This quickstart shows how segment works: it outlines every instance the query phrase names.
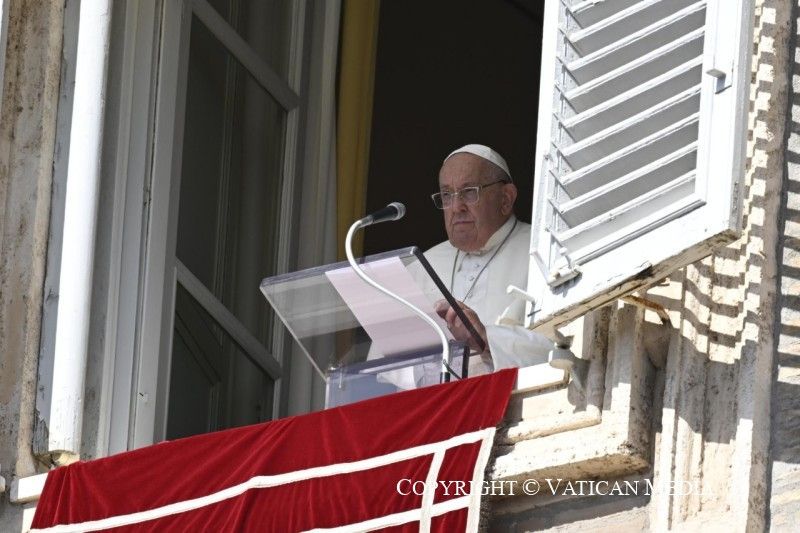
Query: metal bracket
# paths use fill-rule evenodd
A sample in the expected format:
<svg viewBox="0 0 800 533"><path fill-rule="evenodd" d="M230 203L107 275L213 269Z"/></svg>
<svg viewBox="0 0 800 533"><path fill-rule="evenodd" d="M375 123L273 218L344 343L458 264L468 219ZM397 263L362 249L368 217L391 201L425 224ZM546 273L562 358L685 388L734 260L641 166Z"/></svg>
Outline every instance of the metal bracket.
<svg viewBox="0 0 800 533"><path fill-rule="evenodd" d="M535 301L534 297L522 289L513 285L509 285L506 290L507 294L512 295L515 299L519 299L524 300L534 305Z"/></svg>
<svg viewBox="0 0 800 533"><path fill-rule="evenodd" d="M716 85L714 90L717 94L732 86L732 73L733 71L732 66L724 70L720 68L714 67L707 70L706 73L716 79Z"/></svg>
<svg viewBox="0 0 800 533"><path fill-rule="evenodd" d="M620 297L620 301L634 305L638 307L650 310L656 313L662 321L662 324L672 324L667 310L663 306L651 300L637 296L631 295Z"/></svg>
<svg viewBox="0 0 800 533"><path fill-rule="evenodd" d="M545 231L549 233L551 238L559 247L559 252L567 263L567 265L559 268L551 272L537 250L530 253L544 276L546 281L551 288L556 287L580 275L581 271L580 266L572 258L569 254L567 249L550 228L545 228Z"/></svg>
<svg viewBox="0 0 800 533"><path fill-rule="evenodd" d="M568 349L572 343L572 337L563 335L556 327L553 327L538 331L553 341L556 347ZM533 296L521 288L512 285L508 285L506 293L510 295L514 295L515 301L525 301L530 303L533 310L528 316L534 316L532 315L540 309L535 309L535 300ZM504 316L496 322L500 325L516 325L521 326L521 324ZM512 305L507 310L512 309Z"/></svg>
<svg viewBox="0 0 800 533"><path fill-rule="evenodd" d="M548 280L548 285L553 288L563 284L577 277L582 273L580 268L567 266L559 269L552 273Z"/></svg>
<svg viewBox="0 0 800 533"><path fill-rule="evenodd" d="M540 309L536 309L536 303L534 297L522 289L513 285L509 285L506 290L507 294L513 297L513 303L508 306L496 323L500 325L521 326L525 325L518 319L525 316L524 306L525 302L530 303L532 311L526 316L532 316Z"/></svg>
<svg viewBox="0 0 800 533"><path fill-rule="evenodd" d="M537 250L531 253L531 254L549 286L554 288L575 278L581 274L581 270L579 266L576 265L572 266L568 265L551 272L548 268L539 254Z"/></svg>

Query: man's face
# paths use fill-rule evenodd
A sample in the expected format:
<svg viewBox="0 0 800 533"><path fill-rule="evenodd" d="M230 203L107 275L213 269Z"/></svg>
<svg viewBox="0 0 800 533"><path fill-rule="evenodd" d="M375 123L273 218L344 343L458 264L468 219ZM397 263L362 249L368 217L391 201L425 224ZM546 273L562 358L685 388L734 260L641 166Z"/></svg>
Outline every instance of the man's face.
<svg viewBox="0 0 800 533"><path fill-rule="evenodd" d="M466 252L475 251L483 247L493 233L499 229L511 215L516 197L516 187L512 184L497 184L481 189L478 202L470 205L465 204L460 197L454 199L452 205L444 210L444 221L449 240L456 248ZM458 153L445 161L439 173L439 183L440 191L456 192L466 187L490 184L497 179L493 164L471 153Z"/></svg>

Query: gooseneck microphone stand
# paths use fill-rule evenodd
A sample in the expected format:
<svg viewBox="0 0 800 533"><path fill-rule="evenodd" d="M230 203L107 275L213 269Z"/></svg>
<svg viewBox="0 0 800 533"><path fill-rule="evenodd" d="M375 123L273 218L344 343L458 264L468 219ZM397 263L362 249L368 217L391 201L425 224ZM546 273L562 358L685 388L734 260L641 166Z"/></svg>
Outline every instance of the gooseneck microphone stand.
<svg viewBox="0 0 800 533"><path fill-rule="evenodd" d="M373 214L354 222L349 229L345 241L345 250L348 261L357 275L368 284L409 308L432 327L437 333L440 339L442 347L442 358L440 382L448 381L449 375L449 369L448 365L450 354L450 348L448 340L442 328L426 313L405 299L382 286L370 278L356 262L352 250L352 238L358 230L367 226L381 222L398 220L405 215L405 206L398 202L394 202Z"/></svg>

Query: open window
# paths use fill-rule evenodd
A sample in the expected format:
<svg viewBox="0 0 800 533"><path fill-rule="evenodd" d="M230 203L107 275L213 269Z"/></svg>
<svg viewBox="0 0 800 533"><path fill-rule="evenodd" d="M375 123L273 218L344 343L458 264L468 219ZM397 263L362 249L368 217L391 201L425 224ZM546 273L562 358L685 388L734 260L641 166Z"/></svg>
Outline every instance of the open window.
<svg viewBox="0 0 800 533"><path fill-rule="evenodd" d="M748 100L752 5L749 0L621 0L604 2L550 0L546 3L543 43L528 292L528 327L541 328L555 327L707 255L714 246L736 238L739 228Z"/></svg>

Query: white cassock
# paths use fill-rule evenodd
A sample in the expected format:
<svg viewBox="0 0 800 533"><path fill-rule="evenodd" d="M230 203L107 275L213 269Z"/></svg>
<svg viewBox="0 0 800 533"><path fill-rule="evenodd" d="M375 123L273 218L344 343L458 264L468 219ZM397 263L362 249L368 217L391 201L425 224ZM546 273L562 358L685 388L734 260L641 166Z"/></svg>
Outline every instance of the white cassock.
<svg viewBox="0 0 800 533"><path fill-rule="evenodd" d="M527 286L531 226L512 217L492 235L482 249L474 252L458 251L448 240L433 247L424 254L440 278L456 299L463 302L475 312L485 326L494 370L511 367L523 367L548 361L548 352L553 349L553 342L544 336L521 326L497 325L497 320L506 312L506 317L519 324L524 324L524 306L506 291L508 285L514 285L525 290ZM483 372L493 370L486 368Z"/></svg>

